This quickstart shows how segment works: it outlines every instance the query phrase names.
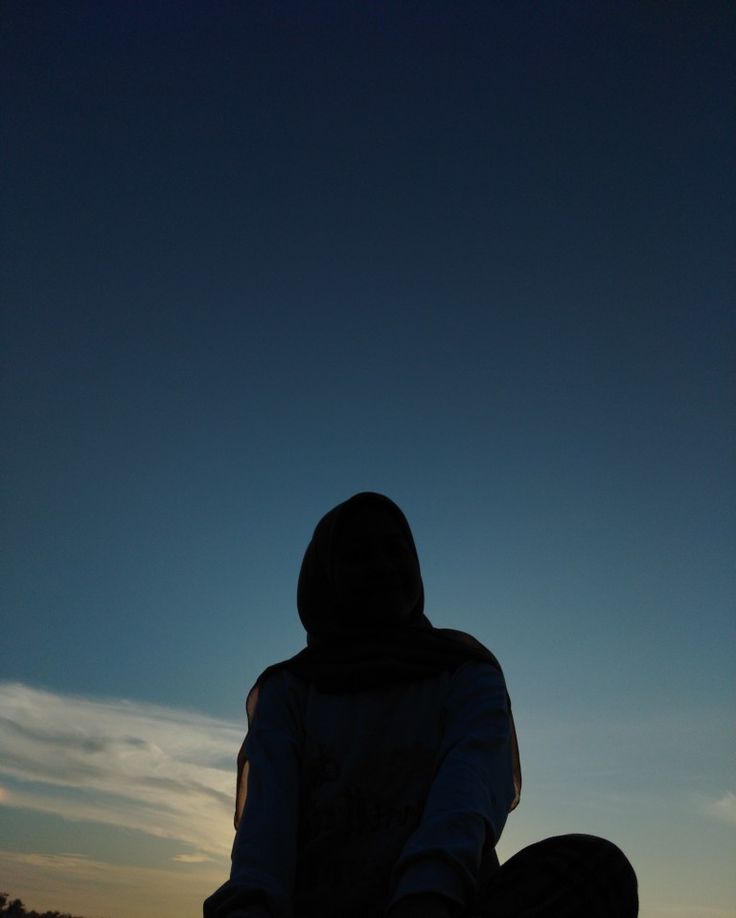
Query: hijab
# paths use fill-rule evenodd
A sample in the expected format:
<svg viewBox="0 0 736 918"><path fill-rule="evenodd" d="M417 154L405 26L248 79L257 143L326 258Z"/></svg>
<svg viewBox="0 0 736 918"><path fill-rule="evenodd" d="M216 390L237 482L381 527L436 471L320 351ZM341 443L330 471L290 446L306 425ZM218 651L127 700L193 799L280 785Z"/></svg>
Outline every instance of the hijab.
<svg viewBox="0 0 736 918"><path fill-rule="evenodd" d="M297 609L307 635L307 646L296 656L265 669L249 693L246 702L249 725L255 714L260 689L267 678L282 668L313 685L322 693L345 694L375 690L453 672L466 662L485 662L503 673L495 656L471 635L452 629L434 628L424 614L424 594L417 552L409 524L400 508L386 496L372 492L360 492L332 509L318 523L304 556L297 586ZM248 770L243 744L238 759L238 788L235 819L236 828L244 804ZM521 774L517 739L509 700L515 797L510 810L518 805L521 788ZM366 513L386 520L385 527L360 533L360 524ZM375 580L379 586L366 600L363 594ZM351 554L345 556L346 543Z"/></svg>

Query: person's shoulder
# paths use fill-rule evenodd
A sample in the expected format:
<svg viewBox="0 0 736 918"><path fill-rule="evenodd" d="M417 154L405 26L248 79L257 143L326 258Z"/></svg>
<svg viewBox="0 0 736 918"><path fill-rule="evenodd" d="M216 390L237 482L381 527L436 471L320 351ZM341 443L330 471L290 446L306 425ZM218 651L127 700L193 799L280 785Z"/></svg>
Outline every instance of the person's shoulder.
<svg viewBox="0 0 736 918"><path fill-rule="evenodd" d="M293 717L299 718L303 709L307 688L304 680L290 672L286 668L275 666L266 670L258 680L248 696L247 705L249 720L253 722L256 715L265 712L271 717L278 711L287 712Z"/></svg>
<svg viewBox="0 0 736 918"><path fill-rule="evenodd" d="M304 698L308 688L307 682L301 677L284 668L279 668L269 672L260 680L260 693L262 697L266 692L270 697L278 696L296 698Z"/></svg>

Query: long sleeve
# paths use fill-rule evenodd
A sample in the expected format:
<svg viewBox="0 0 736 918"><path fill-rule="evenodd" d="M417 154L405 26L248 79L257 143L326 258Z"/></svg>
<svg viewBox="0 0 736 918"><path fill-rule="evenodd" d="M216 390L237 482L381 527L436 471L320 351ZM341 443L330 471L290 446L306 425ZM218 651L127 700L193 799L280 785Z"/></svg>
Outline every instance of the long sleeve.
<svg viewBox="0 0 736 918"><path fill-rule="evenodd" d="M452 678L445 709L445 726L438 766L419 825L405 845L394 870L391 905L408 896L435 894L456 904L455 912L466 905L475 891L483 853L498 841L514 796L510 726L506 688L500 671L491 665L472 663L461 667Z"/></svg>
<svg viewBox="0 0 736 918"><path fill-rule="evenodd" d="M243 812L233 845L231 878L204 903L204 918L254 918L269 915L273 918L289 918L296 862L299 809L299 774L302 737L300 683L285 674L276 674L265 682L261 688L258 705L246 739L245 752L248 762L247 793Z"/></svg>

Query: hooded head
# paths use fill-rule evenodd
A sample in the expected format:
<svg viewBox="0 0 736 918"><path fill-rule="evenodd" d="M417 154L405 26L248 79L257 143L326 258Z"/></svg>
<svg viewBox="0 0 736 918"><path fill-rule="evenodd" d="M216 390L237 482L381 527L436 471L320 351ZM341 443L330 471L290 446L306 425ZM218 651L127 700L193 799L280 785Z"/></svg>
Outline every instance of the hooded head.
<svg viewBox="0 0 736 918"><path fill-rule="evenodd" d="M417 553L408 522L399 507L385 496L371 492L362 492L335 507L320 520L305 553L298 582L297 603L300 618L311 640L356 635L376 636L428 625L423 615L423 589Z"/></svg>

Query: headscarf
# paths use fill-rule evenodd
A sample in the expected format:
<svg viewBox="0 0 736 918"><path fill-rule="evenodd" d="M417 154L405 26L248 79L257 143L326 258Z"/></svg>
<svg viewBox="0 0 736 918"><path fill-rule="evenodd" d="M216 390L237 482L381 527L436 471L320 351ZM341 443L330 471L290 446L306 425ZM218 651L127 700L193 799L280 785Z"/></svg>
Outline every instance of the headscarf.
<svg viewBox="0 0 736 918"><path fill-rule="evenodd" d="M385 687L432 677L444 672L452 673L467 661L484 662L503 672L495 656L471 635L452 629L435 629L424 614L424 595L418 556L409 524L400 508L386 496L372 492L360 492L330 511L318 522L303 559L297 589L297 605L300 619L307 633L307 647L294 657L269 667L262 673L247 696L246 705L249 725L254 717L261 686L274 672L284 669L327 693L345 694ZM337 588L334 575L340 541L354 513L364 507L377 509L389 515L398 525L408 551L400 565L402 577L413 600L403 616L373 621L355 615ZM235 820L236 828L243 809L247 784L247 764L243 742L238 758L238 775ZM521 788L521 773L517 738L509 701L515 795L510 811L518 805Z"/></svg>

